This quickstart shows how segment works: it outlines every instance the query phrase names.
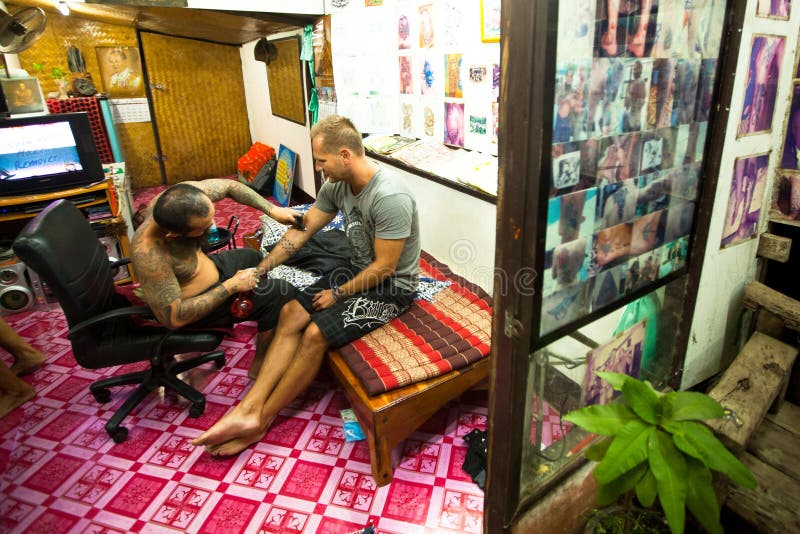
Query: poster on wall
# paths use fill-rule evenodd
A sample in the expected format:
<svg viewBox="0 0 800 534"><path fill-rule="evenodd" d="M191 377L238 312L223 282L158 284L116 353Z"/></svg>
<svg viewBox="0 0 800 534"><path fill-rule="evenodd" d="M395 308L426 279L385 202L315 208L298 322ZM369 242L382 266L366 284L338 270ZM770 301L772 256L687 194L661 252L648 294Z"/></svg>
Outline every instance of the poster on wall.
<svg viewBox="0 0 800 534"><path fill-rule="evenodd" d="M769 153L735 159L733 174L721 241L721 247L728 247L757 236L761 205L763 198L769 157Z"/></svg>
<svg viewBox="0 0 800 534"><path fill-rule="evenodd" d="M145 97L145 93L139 51L137 47L95 47L101 75L103 90L109 97L114 98Z"/></svg>
<svg viewBox="0 0 800 534"><path fill-rule="evenodd" d="M620 392L615 392L611 385L598 376L597 372L611 372L624 374L634 377L638 377L641 363L646 325L646 319L624 331L611 341L594 349L587 354L587 359L582 392L582 406L608 403Z"/></svg>
<svg viewBox="0 0 800 534"><path fill-rule="evenodd" d="M780 167L786 170L800 170L800 83L794 83L787 123L785 138L783 144L781 162Z"/></svg>
<svg viewBox="0 0 800 534"><path fill-rule="evenodd" d="M295 172L297 157L296 153L283 145L280 144L277 159L277 163L273 196L280 205L285 206L289 205Z"/></svg>
<svg viewBox="0 0 800 534"><path fill-rule="evenodd" d="M695 218L709 120L714 109L714 93L726 8L723 0L708 0L704 3L663 0L656 2L622 2L567 0L560 2L556 58L553 84L552 143L549 153L547 226L542 264L539 341L543 345L553 340L685 272ZM775 65L782 55L782 43L770 35L757 42L756 57L770 59L759 73L759 106L756 115L764 118L752 122L754 129L771 120L774 98L770 76L777 80Z"/></svg>
<svg viewBox="0 0 800 534"><path fill-rule="evenodd" d="M770 215L770 220L781 220L789 222L800 221L800 173L780 173L776 179L773 198L772 208Z"/></svg>
<svg viewBox="0 0 800 534"><path fill-rule="evenodd" d="M742 107L741 119L737 133L738 137L771 131L780 70L785 44L785 38L771 35L755 35L753 39L747 79Z"/></svg>
<svg viewBox="0 0 800 534"><path fill-rule="evenodd" d="M761 17L775 18L779 19L788 20L791 9L791 0L758 0L757 3L756 14Z"/></svg>

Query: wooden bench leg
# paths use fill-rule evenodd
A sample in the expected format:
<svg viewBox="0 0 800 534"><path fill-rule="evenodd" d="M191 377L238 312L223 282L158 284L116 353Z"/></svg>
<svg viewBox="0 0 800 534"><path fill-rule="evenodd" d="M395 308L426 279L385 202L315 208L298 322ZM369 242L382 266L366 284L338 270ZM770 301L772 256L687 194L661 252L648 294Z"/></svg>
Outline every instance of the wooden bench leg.
<svg viewBox="0 0 800 534"><path fill-rule="evenodd" d="M376 438L373 433L367 431L367 438L370 451L371 465L372 476L378 487L389 484L393 477L393 471L390 446L385 438Z"/></svg>

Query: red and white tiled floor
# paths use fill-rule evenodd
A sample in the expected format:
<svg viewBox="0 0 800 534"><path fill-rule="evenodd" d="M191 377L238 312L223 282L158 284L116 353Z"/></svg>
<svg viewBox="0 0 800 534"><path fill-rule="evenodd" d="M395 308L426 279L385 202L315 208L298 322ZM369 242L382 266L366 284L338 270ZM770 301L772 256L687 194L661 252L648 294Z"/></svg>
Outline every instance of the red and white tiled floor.
<svg viewBox="0 0 800 534"><path fill-rule="evenodd" d="M253 322L240 324L223 344L228 362L219 372L210 364L190 371L185 379L207 394L206 412L199 418L188 418L188 404L180 397L153 392L123 423L130 431L126 441L115 445L102 426L134 387L113 388L111 402L100 406L88 391L88 384L101 378L144 368L145 364L90 370L78 366L71 353L65 318L57 306L45 308L4 317L23 338L48 354L47 363L24 379L34 386L38 396L0 420L0 533L32 534L141 532L160 533L353 533L373 524L377 533L477 533L482 531L483 493L461 468L467 447L462 438L474 428L486 429L486 396L470 395L472 404L450 403L396 449L393 483L378 489L371 477L367 442L345 442L339 410L348 407L342 390L323 372L304 394L278 416L262 441L234 458L214 459L189 443L240 400L251 381L245 376L254 352L256 332ZM258 228L258 213L226 199L217 204L217 226L226 226L231 215L238 215L241 222L237 238ZM160 188L137 192L136 206L150 200ZM0 348L0 359L10 365L12 357Z"/></svg>
<svg viewBox="0 0 800 534"><path fill-rule="evenodd" d="M238 324L232 337L223 342L228 364L219 372L210 364L191 371L186 379L207 394L207 409L200 418L189 418L186 402L178 396L153 393L123 423L130 431L127 441L115 445L102 426L134 386L112 389L112 402L100 406L88 391L88 384L100 378L133 370L144 365L88 370L77 365L72 356L64 316L56 307L4 317L18 333L49 355L46 365L25 379L35 387L38 396L0 421L0 532L19 533L155 532L246 533L352 533L372 523L381 533L481 533L484 494L461 468L466 450L462 437L474 428L485 428L487 410L485 398L476 405L450 403L396 449L396 471L391 484L378 489L371 476L366 442L345 443L339 410L348 406L342 391L324 373L276 419L263 441L234 458L214 459L188 442L212 424L241 398L249 383L246 372L254 351L256 331L253 323ZM11 356L0 349L0 358L10 365Z"/></svg>

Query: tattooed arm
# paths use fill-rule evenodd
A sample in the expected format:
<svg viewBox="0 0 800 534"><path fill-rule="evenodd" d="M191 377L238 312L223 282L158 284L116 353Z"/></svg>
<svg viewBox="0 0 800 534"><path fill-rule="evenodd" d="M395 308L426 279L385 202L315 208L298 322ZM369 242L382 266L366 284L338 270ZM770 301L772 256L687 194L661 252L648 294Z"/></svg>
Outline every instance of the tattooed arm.
<svg viewBox="0 0 800 534"><path fill-rule="evenodd" d="M280 223L289 225L294 222L294 216L301 213L289 208L275 206L252 189L242 183L228 179L208 179L203 181L191 182L183 182L193 185L201 190L214 202L227 197L232 199L241 204L256 208Z"/></svg>
<svg viewBox="0 0 800 534"><path fill-rule="evenodd" d="M132 262L137 274L144 298L159 322L167 328L176 329L204 318L233 294L251 289L255 286L256 279L252 269L240 270L232 277L198 295L188 298L182 298L181 289L166 254L163 239L149 239L134 243L132 254Z"/></svg>
<svg viewBox="0 0 800 534"><path fill-rule="evenodd" d="M336 214L334 213L327 213L312 206L304 216L302 221L307 229L301 231L294 228L288 229L284 235L278 242L270 253L261 261L258 267L262 276L271 269L281 264L296 253L313 235L327 224L332 221Z"/></svg>

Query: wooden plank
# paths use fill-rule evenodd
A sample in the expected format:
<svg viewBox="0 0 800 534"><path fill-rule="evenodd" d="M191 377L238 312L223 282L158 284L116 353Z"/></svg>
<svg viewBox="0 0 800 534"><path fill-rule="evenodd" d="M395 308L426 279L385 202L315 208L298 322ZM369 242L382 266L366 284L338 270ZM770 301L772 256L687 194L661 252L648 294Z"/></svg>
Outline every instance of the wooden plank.
<svg viewBox="0 0 800 534"><path fill-rule="evenodd" d="M766 417L766 419L785 429L797 437L800 437L800 408L795 404L789 402L785 402L777 414L771 414Z"/></svg>
<svg viewBox="0 0 800 534"><path fill-rule="evenodd" d="M726 408L732 410L736 417L707 421L709 425L729 447L744 450L752 434L761 422L769 407L778 395L784 379L791 368L797 353L797 349L759 332L755 332L720 380L708 394L718 401Z"/></svg>
<svg viewBox="0 0 800 534"><path fill-rule="evenodd" d="M791 249L792 239L787 237L780 236L766 232L760 234L757 252L757 256L777 261L785 264L789 259Z"/></svg>
<svg viewBox="0 0 800 534"><path fill-rule="evenodd" d="M761 307L779 316L784 320L786 327L795 330L800 331L800 302L785 295L757 281L753 281L745 287L743 305L748 308L755 310Z"/></svg>
<svg viewBox="0 0 800 534"><path fill-rule="evenodd" d="M731 483L726 504L728 508L753 526L758 528L758 532L770 532L777 533L800 532L800 483L748 453L744 453L739 458L753 473L758 483L757 489L746 489Z"/></svg>
<svg viewBox="0 0 800 534"><path fill-rule="evenodd" d="M759 459L777 468L787 475L800 482L800 448L797 444L797 436L767 419L765 419L754 434L748 447L748 451Z"/></svg>

